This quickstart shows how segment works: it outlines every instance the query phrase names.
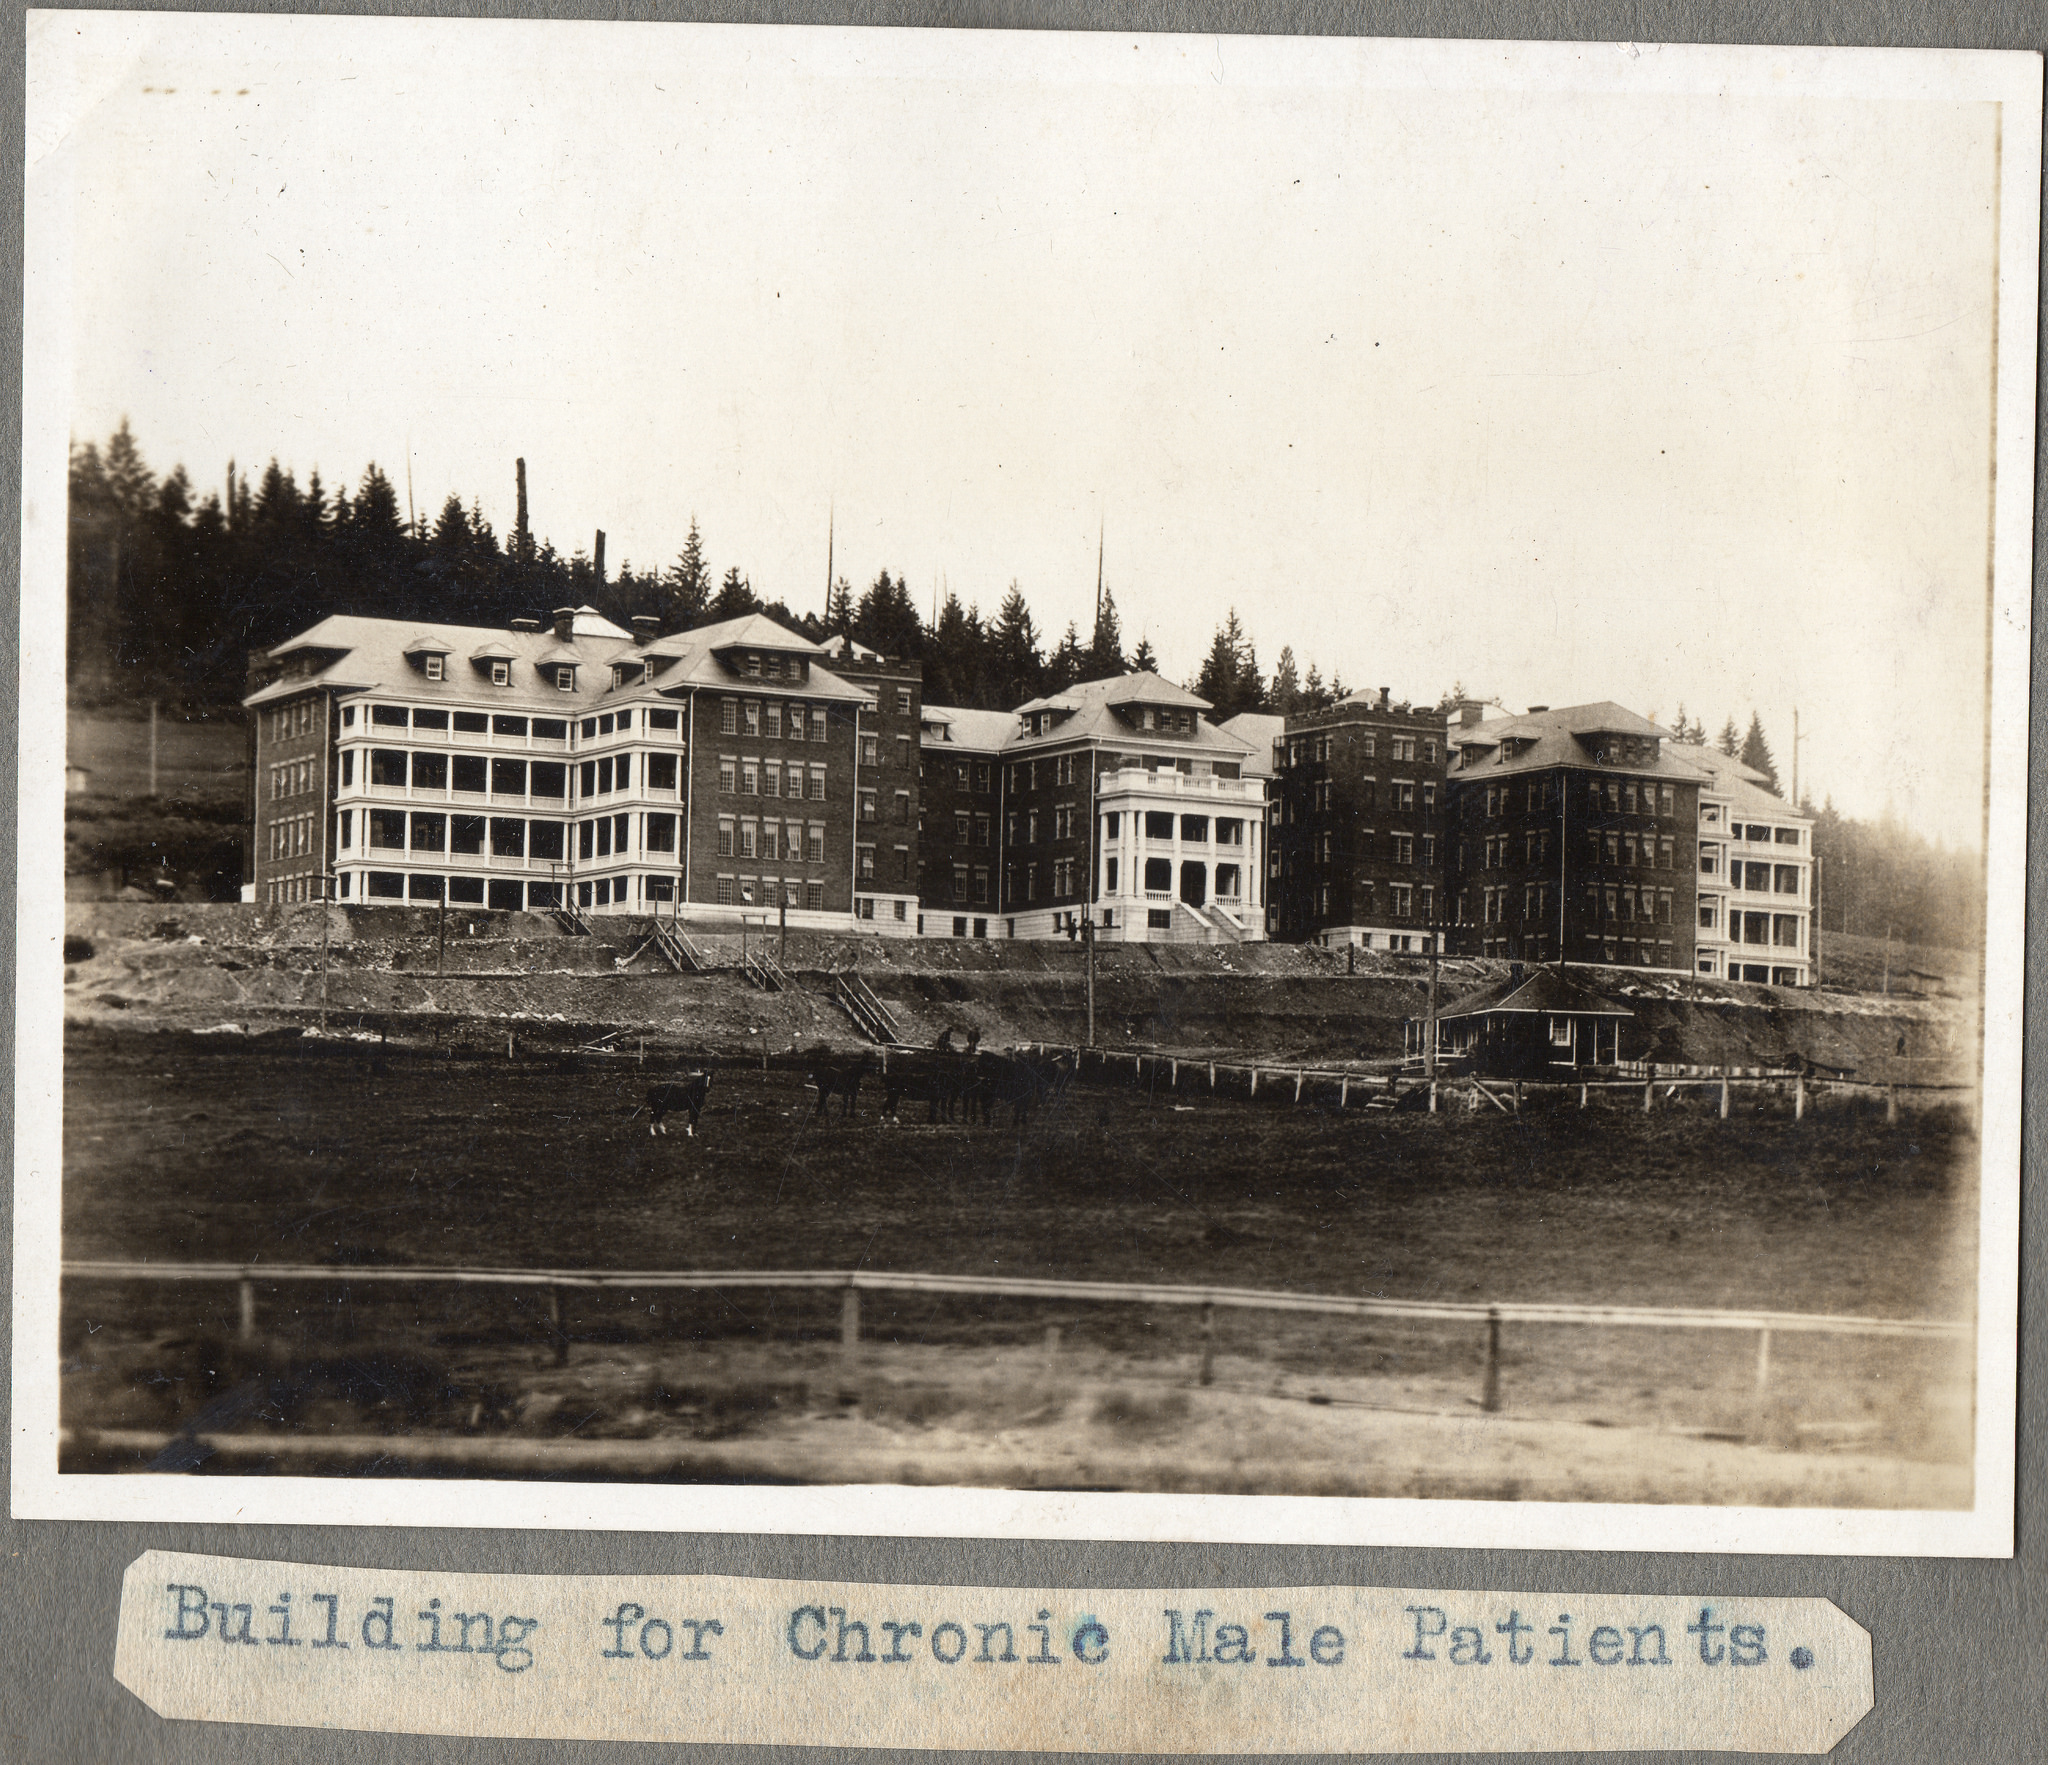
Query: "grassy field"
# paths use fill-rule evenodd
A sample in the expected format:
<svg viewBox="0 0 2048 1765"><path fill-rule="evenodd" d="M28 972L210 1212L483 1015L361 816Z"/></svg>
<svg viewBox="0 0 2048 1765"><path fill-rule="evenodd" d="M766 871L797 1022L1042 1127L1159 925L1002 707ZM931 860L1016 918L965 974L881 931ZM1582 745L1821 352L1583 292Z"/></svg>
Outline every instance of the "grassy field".
<svg viewBox="0 0 2048 1765"><path fill-rule="evenodd" d="M73 710L67 718L67 760L90 773L86 788L66 798L66 872L94 893L138 885L155 891L157 878L168 875L180 899L234 900L238 892L245 816L246 732L239 718L192 722L168 712L159 719L157 734L157 796L150 796L150 726L145 706L141 715Z"/></svg>
<svg viewBox="0 0 2048 1765"><path fill-rule="evenodd" d="M76 1031L67 1038L65 1247L68 1258L601 1267L849 1268L1201 1283L1413 1299L1606 1302L1933 1317L1968 1316L1970 1139L1947 1115L1717 1119L1707 1106L1478 1116L1348 1115L1082 1088L1024 1132L903 1125L816 1123L797 1074L722 1069L697 1138L652 1139L633 1113L649 1077L631 1065L435 1058L362 1044ZM466 1290L265 1291L262 1357L270 1367L330 1359L337 1343L435 1386L398 1420L430 1429L487 1409L515 1430L567 1412L586 1435L642 1428L651 1410L686 1432L780 1409L838 1323L833 1293L573 1298L565 1321L585 1384L566 1397L536 1299ZM1521 1329L1505 1360L1510 1412L1525 1417L1668 1429L1745 1428L1753 1339L1723 1333ZM221 1393L194 1361L231 1361L232 1290L75 1287L65 1297L66 1417L95 1425L180 1426ZM1218 1330L1223 1375L1261 1394L1398 1409L1458 1406L1476 1392L1479 1344L1470 1328L1233 1313ZM1172 1310L868 1295L865 1333L891 1352L1009 1355L1059 1326L1071 1365L1098 1381L1190 1378L1194 1318ZM1894 1343L1785 1337L1775 1350L1780 1432L1875 1429L1896 1453L1953 1460L1952 1411L1927 1405L1951 1367ZM364 1408L343 1391L321 1425Z"/></svg>

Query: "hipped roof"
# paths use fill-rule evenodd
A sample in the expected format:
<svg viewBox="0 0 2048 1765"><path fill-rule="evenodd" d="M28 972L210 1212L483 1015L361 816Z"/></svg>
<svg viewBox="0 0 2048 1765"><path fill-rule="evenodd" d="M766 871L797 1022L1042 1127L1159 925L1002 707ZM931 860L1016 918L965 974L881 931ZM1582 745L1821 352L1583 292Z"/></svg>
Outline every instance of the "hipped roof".
<svg viewBox="0 0 2048 1765"><path fill-rule="evenodd" d="M1632 1012L1611 1002L1549 966L1532 970L1519 979L1511 977L1487 986L1459 1000L1437 1014L1439 1021L1503 1014L1564 1014L1632 1018Z"/></svg>

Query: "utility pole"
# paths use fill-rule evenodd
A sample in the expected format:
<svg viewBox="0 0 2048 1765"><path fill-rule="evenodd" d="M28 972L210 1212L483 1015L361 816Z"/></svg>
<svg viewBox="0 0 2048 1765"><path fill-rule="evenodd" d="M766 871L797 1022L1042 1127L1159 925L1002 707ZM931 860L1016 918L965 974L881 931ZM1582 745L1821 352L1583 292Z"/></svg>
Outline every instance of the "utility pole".
<svg viewBox="0 0 2048 1765"><path fill-rule="evenodd" d="M149 747L149 796L153 799L157 797L159 785L158 772L158 727L159 701L153 697L150 702Z"/></svg>
<svg viewBox="0 0 2048 1765"><path fill-rule="evenodd" d="M1438 971L1441 938L1440 926L1433 925L1429 931L1430 953L1428 994L1424 1056L1425 1074L1433 1086L1437 1073L1437 1005Z"/></svg>
<svg viewBox="0 0 2048 1765"><path fill-rule="evenodd" d="M328 1026L329 996L328 989L329 955L331 924L331 893L333 873L324 867L321 875L323 912L322 921L321 984L320 1026L324 1034Z"/></svg>
<svg viewBox="0 0 2048 1765"><path fill-rule="evenodd" d="M788 899L786 889L781 892L779 908L779 961L786 964L788 959L788 926L787 922L788 906Z"/></svg>
<svg viewBox="0 0 2048 1765"><path fill-rule="evenodd" d="M1086 1046L1091 1049L1095 1046L1095 1032L1096 922L1091 907L1083 914L1081 931L1086 953L1086 1001L1087 1015Z"/></svg>

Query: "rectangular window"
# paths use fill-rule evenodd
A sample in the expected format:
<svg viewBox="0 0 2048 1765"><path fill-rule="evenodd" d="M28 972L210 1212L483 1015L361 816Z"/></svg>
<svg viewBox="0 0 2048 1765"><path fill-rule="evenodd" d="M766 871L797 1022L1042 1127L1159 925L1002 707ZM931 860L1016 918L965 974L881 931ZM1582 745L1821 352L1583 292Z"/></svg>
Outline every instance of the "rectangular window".
<svg viewBox="0 0 2048 1765"><path fill-rule="evenodd" d="M717 856L733 856L735 849L735 822L729 818L721 818L718 823L717 838Z"/></svg>
<svg viewBox="0 0 2048 1765"><path fill-rule="evenodd" d="M457 854L476 855L483 851L486 831L485 817L459 814L450 818L450 850Z"/></svg>
<svg viewBox="0 0 2048 1765"><path fill-rule="evenodd" d="M735 878L729 875L721 875L716 878L715 891L717 904L730 905L735 903Z"/></svg>
<svg viewBox="0 0 2048 1765"><path fill-rule="evenodd" d="M1414 861L1412 836L1402 833L1392 834L1393 853L1394 863L1411 866Z"/></svg>
<svg viewBox="0 0 2048 1765"><path fill-rule="evenodd" d="M677 788L678 774L677 757L672 754L655 754L649 756L647 766L647 782L650 789L656 791L672 791ZM538 795L540 766L535 767L535 788Z"/></svg>
<svg viewBox="0 0 2048 1765"><path fill-rule="evenodd" d="M411 818L411 849L415 851L440 852L446 849L446 817L438 814L414 813Z"/></svg>
<svg viewBox="0 0 2048 1765"><path fill-rule="evenodd" d="M522 796L526 794L526 761L493 758L491 765L491 787L493 795Z"/></svg>
<svg viewBox="0 0 2048 1765"><path fill-rule="evenodd" d="M804 891L805 905L808 910L819 911L823 910L824 898L823 883L811 881L805 884Z"/></svg>
<svg viewBox="0 0 2048 1765"><path fill-rule="evenodd" d="M668 814L650 814L647 818L646 848L651 853L673 853L676 849L676 817Z"/></svg>
<svg viewBox="0 0 2048 1765"><path fill-rule="evenodd" d="M761 826L757 854L764 861L775 862L780 861L780 825L771 821Z"/></svg>
<svg viewBox="0 0 2048 1765"><path fill-rule="evenodd" d="M564 762L531 762L530 771L530 792L532 796L566 801L567 789L567 767Z"/></svg>
<svg viewBox="0 0 2048 1765"><path fill-rule="evenodd" d="M821 864L824 860L824 830L820 827L814 825L807 828L806 851L806 861L812 864Z"/></svg>
<svg viewBox="0 0 2048 1765"><path fill-rule="evenodd" d="M725 698L720 701L720 719L719 730L721 734L731 735L738 733L738 713L737 702L730 698Z"/></svg>
<svg viewBox="0 0 2048 1765"><path fill-rule="evenodd" d="M598 788L597 762L593 760L580 762L578 770L580 798L586 800L597 794Z"/></svg>
<svg viewBox="0 0 2048 1765"><path fill-rule="evenodd" d="M782 778L781 769L778 764L770 763L764 766L762 774L763 794L769 797L776 797L780 795Z"/></svg>
<svg viewBox="0 0 2048 1765"><path fill-rule="evenodd" d="M408 756L404 750L373 749L370 753L370 783L374 786L404 788L408 776Z"/></svg>
<svg viewBox="0 0 2048 1765"><path fill-rule="evenodd" d="M755 822L747 821L739 824L740 844L740 855L751 858L757 856L758 846L758 827Z"/></svg>
<svg viewBox="0 0 2048 1765"><path fill-rule="evenodd" d="M754 760L743 760L740 767L741 777L741 794L752 796L759 796L759 768Z"/></svg>
<svg viewBox="0 0 2048 1765"><path fill-rule="evenodd" d="M826 794L826 775L824 766L812 766L809 771L809 799L815 801L824 801Z"/></svg>
<svg viewBox="0 0 2048 1765"><path fill-rule="evenodd" d="M542 861L559 862L564 858L565 832L564 823L537 819L529 822L529 858Z"/></svg>
<svg viewBox="0 0 2048 1765"><path fill-rule="evenodd" d="M535 718L532 724L532 736L537 739L566 741L568 733L567 720ZM630 717L630 713L622 714L622 722Z"/></svg>
<svg viewBox="0 0 2048 1765"><path fill-rule="evenodd" d="M490 663L490 676L492 685L501 687L510 685L510 663L499 660L495 660Z"/></svg>
<svg viewBox="0 0 2048 1765"><path fill-rule="evenodd" d="M524 856L526 824L522 818L493 817L490 824L492 851L495 856L517 858Z"/></svg>
<svg viewBox="0 0 2048 1765"><path fill-rule="evenodd" d="M864 881L873 881L875 874L875 848L870 845L857 846L857 876Z"/></svg>
<svg viewBox="0 0 2048 1765"><path fill-rule="evenodd" d="M452 714L452 721L455 732L467 734L482 734L488 732L489 718L485 713L457 711Z"/></svg>
<svg viewBox="0 0 2048 1765"><path fill-rule="evenodd" d="M525 738L528 732L528 720L523 716L500 714L493 714L493 733L502 736Z"/></svg>
<svg viewBox="0 0 2048 1765"><path fill-rule="evenodd" d="M723 794L733 794L736 788L737 767L734 759L721 757L719 764L719 778L718 789Z"/></svg>
<svg viewBox="0 0 2048 1765"><path fill-rule="evenodd" d="M744 702L742 709L743 732L750 737L758 736L761 731L761 705L759 701L749 700Z"/></svg>
<svg viewBox="0 0 2048 1765"><path fill-rule="evenodd" d="M765 705L765 734L768 739L781 740L783 724L783 707L781 703L771 701Z"/></svg>
<svg viewBox="0 0 2048 1765"><path fill-rule="evenodd" d="M373 848L404 849L407 840L406 815L402 810L370 810L368 831L369 845ZM277 855L282 855L281 847Z"/></svg>
<svg viewBox="0 0 2048 1765"><path fill-rule="evenodd" d="M1796 865L1778 865L1773 868L1773 886L1776 894L1797 896L1800 892L1800 871Z"/></svg>
<svg viewBox="0 0 2048 1765"><path fill-rule="evenodd" d="M582 860L590 860L595 856L596 848L595 822L585 819L578 824L577 833L578 857Z"/></svg>
<svg viewBox="0 0 2048 1765"><path fill-rule="evenodd" d="M676 732L679 727L678 712L672 709L655 708L648 710L647 721L649 729L657 731Z"/></svg>

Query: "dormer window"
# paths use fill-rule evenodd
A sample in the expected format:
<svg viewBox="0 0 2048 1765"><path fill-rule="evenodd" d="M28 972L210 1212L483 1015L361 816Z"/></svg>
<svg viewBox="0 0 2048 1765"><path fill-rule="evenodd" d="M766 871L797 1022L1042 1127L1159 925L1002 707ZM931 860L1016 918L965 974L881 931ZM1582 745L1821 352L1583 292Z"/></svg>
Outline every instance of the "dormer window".
<svg viewBox="0 0 2048 1765"><path fill-rule="evenodd" d="M490 662L491 682L494 686L510 686L510 662L499 660Z"/></svg>
<svg viewBox="0 0 2048 1765"><path fill-rule="evenodd" d="M762 671L762 657L758 654L750 653L747 658L747 666L746 671L749 677L760 678Z"/></svg>
<svg viewBox="0 0 2048 1765"><path fill-rule="evenodd" d="M622 688L630 684L646 681L650 676L650 665L644 662L615 665L613 672L613 684L615 688Z"/></svg>
<svg viewBox="0 0 2048 1765"><path fill-rule="evenodd" d="M554 669L556 685L559 691L570 692L575 691L575 667L570 664L557 664Z"/></svg>
<svg viewBox="0 0 2048 1765"><path fill-rule="evenodd" d="M444 658L436 654L429 654L423 658L425 679L432 681L440 681L444 679Z"/></svg>

